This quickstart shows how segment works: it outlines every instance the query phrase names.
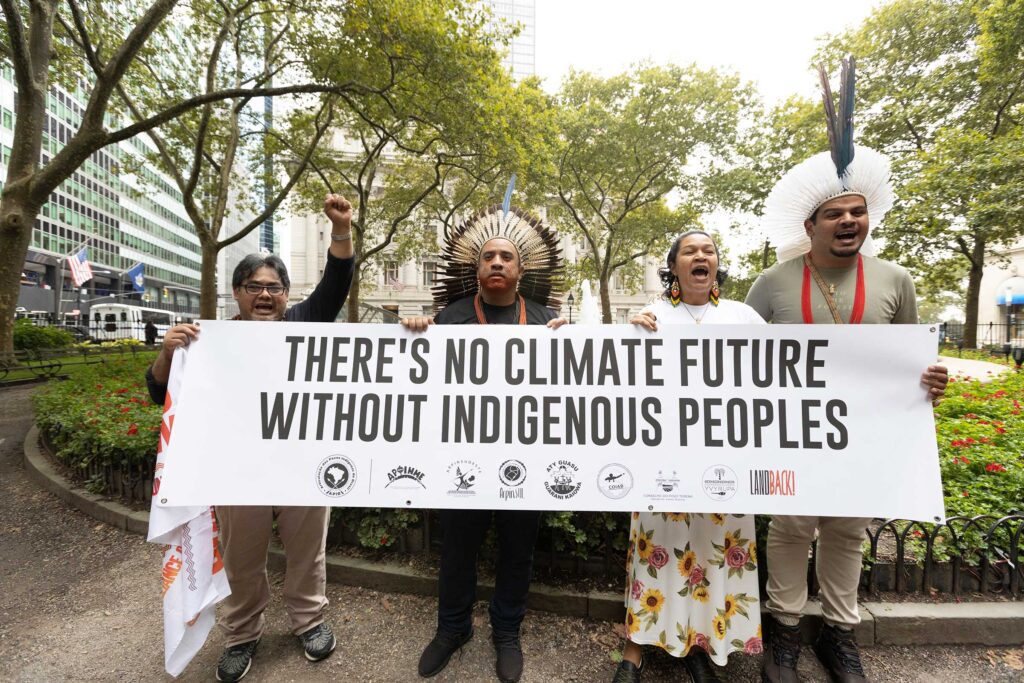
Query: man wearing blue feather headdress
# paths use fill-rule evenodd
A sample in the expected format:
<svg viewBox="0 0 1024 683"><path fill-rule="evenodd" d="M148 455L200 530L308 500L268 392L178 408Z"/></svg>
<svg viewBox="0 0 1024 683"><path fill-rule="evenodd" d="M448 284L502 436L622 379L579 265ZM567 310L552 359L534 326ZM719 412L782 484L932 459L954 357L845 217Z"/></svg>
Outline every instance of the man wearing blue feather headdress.
<svg viewBox="0 0 1024 683"><path fill-rule="evenodd" d="M791 169L776 185L766 200L763 227L777 250L779 263L761 274L745 301L768 322L787 324L912 324L918 322L915 289L910 275L900 266L876 258L869 230L880 223L894 201L888 158L872 149L854 144L852 127L854 64L852 57L844 61L838 116L823 66L820 70L831 151L817 154ZM870 519L808 516L773 516L769 530L767 548L769 572L766 605L774 623L766 641L762 680L774 683L796 683L800 641L799 620L807 599L808 548L817 534L816 567L824 626L814 650L833 681L852 683L867 682L853 630L860 621L857 599L862 563L861 547ZM930 366L921 377L932 401L942 396L948 379L945 367Z"/></svg>

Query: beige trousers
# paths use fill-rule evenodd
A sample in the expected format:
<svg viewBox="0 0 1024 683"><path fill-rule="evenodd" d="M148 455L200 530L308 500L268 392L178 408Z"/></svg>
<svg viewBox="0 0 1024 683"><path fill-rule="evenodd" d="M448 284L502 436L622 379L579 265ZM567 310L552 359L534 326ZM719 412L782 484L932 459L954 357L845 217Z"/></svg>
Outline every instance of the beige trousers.
<svg viewBox="0 0 1024 683"><path fill-rule="evenodd" d="M866 537L865 530L872 520L863 518L818 517L808 516L774 516L770 524L767 543L768 566L767 609L784 623L796 624L807 601L807 576L810 545L817 529L818 535L816 567L823 617L826 623L845 627L855 627L860 621L857 598L862 566L862 544Z"/></svg>
<svg viewBox="0 0 1024 683"><path fill-rule="evenodd" d="M297 635L323 623L323 611L328 603L325 594L326 580L325 547L329 508L319 507L217 506L216 513L220 529L222 556L232 594L221 604L220 624L226 635L226 647L258 639L264 628L264 611L269 601L270 589L267 574L267 560L273 523L276 519L286 558L286 572L283 590L285 603L293 633Z"/></svg>

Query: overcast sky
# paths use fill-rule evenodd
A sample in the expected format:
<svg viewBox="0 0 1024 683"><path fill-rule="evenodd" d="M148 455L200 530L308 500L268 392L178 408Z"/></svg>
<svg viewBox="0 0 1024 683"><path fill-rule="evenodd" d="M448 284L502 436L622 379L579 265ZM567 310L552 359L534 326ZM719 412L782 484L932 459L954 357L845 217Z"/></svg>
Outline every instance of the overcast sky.
<svg viewBox="0 0 1024 683"><path fill-rule="evenodd" d="M564 74L572 67L609 76L626 70L630 64L647 58L656 63L698 64L703 67L727 67L755 83L769 105L795 93L816 96L816 79L808 67L816 49L816 38L859 24L880 2L876 0L738 0L717 2L705 0L536 0L536 67L548 90L556 90Z"/></svg>

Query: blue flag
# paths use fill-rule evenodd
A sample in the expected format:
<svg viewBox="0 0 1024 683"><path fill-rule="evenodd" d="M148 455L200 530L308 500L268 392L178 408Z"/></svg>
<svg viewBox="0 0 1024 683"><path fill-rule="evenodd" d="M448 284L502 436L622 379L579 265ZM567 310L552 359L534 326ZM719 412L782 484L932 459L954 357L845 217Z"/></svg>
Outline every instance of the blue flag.
<svg viewBox="0 0 1024 683"><path fill-rule="evenodd" d="M504 196L502 204L502 209L503 213L507 214L509 210L512 195L514 190L516 179L516 175L514 172L511 177Z"/></svg>
<svg viewBox="0 0 1024 683"><path fill-rule="evenodd" d="M144 264L140 262L127 271L125 271L132 285L134 292L141 293L145 292L144 281Z"/></svg>

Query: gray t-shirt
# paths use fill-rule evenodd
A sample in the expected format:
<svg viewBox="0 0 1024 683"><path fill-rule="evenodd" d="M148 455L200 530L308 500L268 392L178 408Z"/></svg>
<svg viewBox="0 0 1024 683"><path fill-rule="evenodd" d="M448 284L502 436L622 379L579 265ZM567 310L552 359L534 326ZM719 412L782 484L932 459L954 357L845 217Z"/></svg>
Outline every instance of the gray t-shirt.
<svg viewBox="0 0 1024 683"><path fill-rule="evenodd" d="M915 288L909 273L901 266L864 255L865 305L862 324L914 324L918 322ZM751 288L745 302L767 321L778 324L798 324L804 322L801 305L804 269L803 257L799 257L775 265L762 273ZM855 264L848 268L818 268L826 283L835 285L834 300L843 322L849 321L856 293L857 268ZM811 305L814 324L833 324L833 319L827 303L813 277L810 281Z"/></svg>

